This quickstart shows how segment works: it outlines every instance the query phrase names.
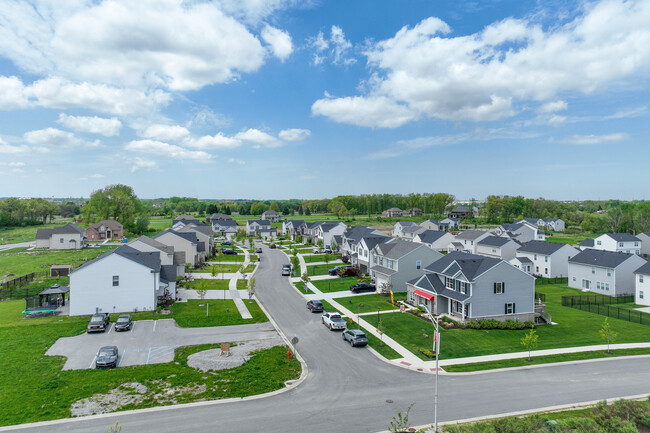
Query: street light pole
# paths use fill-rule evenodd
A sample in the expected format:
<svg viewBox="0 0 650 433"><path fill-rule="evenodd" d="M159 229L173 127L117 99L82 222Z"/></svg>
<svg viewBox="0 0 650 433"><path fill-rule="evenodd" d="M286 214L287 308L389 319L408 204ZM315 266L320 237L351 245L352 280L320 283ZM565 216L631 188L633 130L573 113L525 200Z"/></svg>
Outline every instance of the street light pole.
<svg viewBox="0 0 650 433"><path fill-rule="evenodd" d="M434 326L434 335L433 348L435 352L436 362L435 390L434 393L434 432L438 432L438 422L437 418L438 400L438 370L439 372L438 363L438 357L440 345L440 341L439 326L438 320L434 317L426 306L422 304L420 304L425 310L428 316L432 322Z"/></svg>

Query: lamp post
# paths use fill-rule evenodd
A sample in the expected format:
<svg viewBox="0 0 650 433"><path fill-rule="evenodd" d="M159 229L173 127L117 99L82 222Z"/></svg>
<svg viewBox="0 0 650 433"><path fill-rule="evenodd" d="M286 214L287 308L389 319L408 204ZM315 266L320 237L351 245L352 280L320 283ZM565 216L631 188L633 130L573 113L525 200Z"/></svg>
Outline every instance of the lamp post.
<svg viewBox="0 0 650 433"><path fill-rule="evenodd" d="M428 316L432 322L434 326L434 335L433 348L435 352L436 362L436 376L435 381L434 404L434 422L435 426L434 431L437 432L438 423L437 418L438 394L438 357L440 345L440 340L439 327L438 320L433 316L429 310L423 303L419 305L424 308Z"/></svg>

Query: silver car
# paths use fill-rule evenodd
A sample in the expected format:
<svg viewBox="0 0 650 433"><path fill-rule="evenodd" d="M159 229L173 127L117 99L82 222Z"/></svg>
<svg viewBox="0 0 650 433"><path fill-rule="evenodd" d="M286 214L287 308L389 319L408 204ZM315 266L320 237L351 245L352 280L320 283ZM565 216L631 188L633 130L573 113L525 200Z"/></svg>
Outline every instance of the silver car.
<svg viewBox="0 0 650 433"><path fill-rule="evenodd" d="M362 331L358 329L347 329L342 332L342 337L344 341L348 341L352 347L359 346L364 346L368 344L368 340L366 334Z"/></svg>

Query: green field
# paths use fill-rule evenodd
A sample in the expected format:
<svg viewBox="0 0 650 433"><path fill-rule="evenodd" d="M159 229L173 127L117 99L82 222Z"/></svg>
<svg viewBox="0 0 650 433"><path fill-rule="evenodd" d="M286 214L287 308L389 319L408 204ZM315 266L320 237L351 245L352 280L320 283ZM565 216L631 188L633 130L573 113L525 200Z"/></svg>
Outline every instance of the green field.
<svg viewBox="0 0 650 433"><path fill-rule="evenodd" d="M325 254L319 254L315 255L307 255L303 256L304 259L307 264L317 262L325 262ZM329 262L340 259L341 258L341 254L328 254Z"/></svg>
<svg viewBox="0 0 650 433"><path fill-rule="evenodd" d="M312 281L313 285L322 292L326 292L349 291L349 287L357 283L359 278L353 277L336 277L331 279L323 280Z"/></svg>
<svg viewBox="0 0 650 433"><path fill-rule="evenodd" d="M50 228L59 227L68 223L68 222L72 222L72 219L62 219L55 223L31 226L19 227L0 227L0 244L11 243L31 242L35 240L37 230L43 228Z"/></svg>
<svg viewBox="0 0 650 433"><path fill-rule="evenodd" d="M305 291L304 282L296 282L295 285L301 293L309 294L313 294L314 292L310 289L308 287L306 293Z"/></svg>
<svg viewBox="0 0 650 433"><path fill-rule="evenodd" d="M550 242L565 243L572 245L578 245L586 239L590 239L599 236L595 234L582 233L576 234L570 234L554 233L545 239Z"/></svg>
<svg viewBox="0 0 650 433"><path fill-rule="evenodd" d="M397 301L406 299L406 293L395 293L394 297L396 305L391 304L391 300L390 296L383 296L376 294L372 294L357 296L342 298L337 298L336 301L350 310L354 313L367 313L380 311L399 310L399 306Z"/></svg>
<svg viewBox="0 0 650 433"><path fill-rule="evenodd" d="M307 265L308 276L313 276L326 275L328 274L328 270L332 268L334 265L330 264L322 264L318 265Z"/></svg>
<svg viewBox="0 0 650 433"><path fill-rule="evenodd" d="M557 348L605 344L599 334L604 318L598 315L562 306L561 296L582 294L579 290L570 289L560 284L545 284L537 287L538 291L545 293L547 310L552 316L552 320L559 324L539 326L536 331L539 336L539 350ZM520 341L526 330L492 330L450 329L441 331L441 359L446 359L504 353L521 352L525 350ZM419 352L419 348L430 348L432 344L430 336L433 332L431 323L408 313L391 313L382 315L386 333L415 354L425 359ZM650 342L650 328L646 326L610 318L610 322L618 335L615 343ZM376 326L376 315L363 317L374 326Z"/></svg>
<svg viewBox="0 0 650 433"><path fill-rule="evenodd" d="M78 250L45 250L23 251L10 250L0 254L0 276L7 274L24 275L33 272L48 271L51 265L73 265L75 269L88 261L93 259L117 247L114 246L100 246L98 247L86 248Z"/></svg>

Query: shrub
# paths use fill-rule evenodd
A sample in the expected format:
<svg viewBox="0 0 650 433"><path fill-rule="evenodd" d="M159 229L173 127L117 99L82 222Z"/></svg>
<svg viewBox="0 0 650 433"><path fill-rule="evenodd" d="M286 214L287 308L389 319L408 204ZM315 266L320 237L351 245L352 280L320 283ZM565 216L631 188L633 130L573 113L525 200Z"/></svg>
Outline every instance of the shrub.
<svg viewBox="0 0 650 433"><path fill-rule="evenodd" d="M429 358L434 358L435 356L435 352L425 348L419 348L419 351L424 355Z"/></svg>

